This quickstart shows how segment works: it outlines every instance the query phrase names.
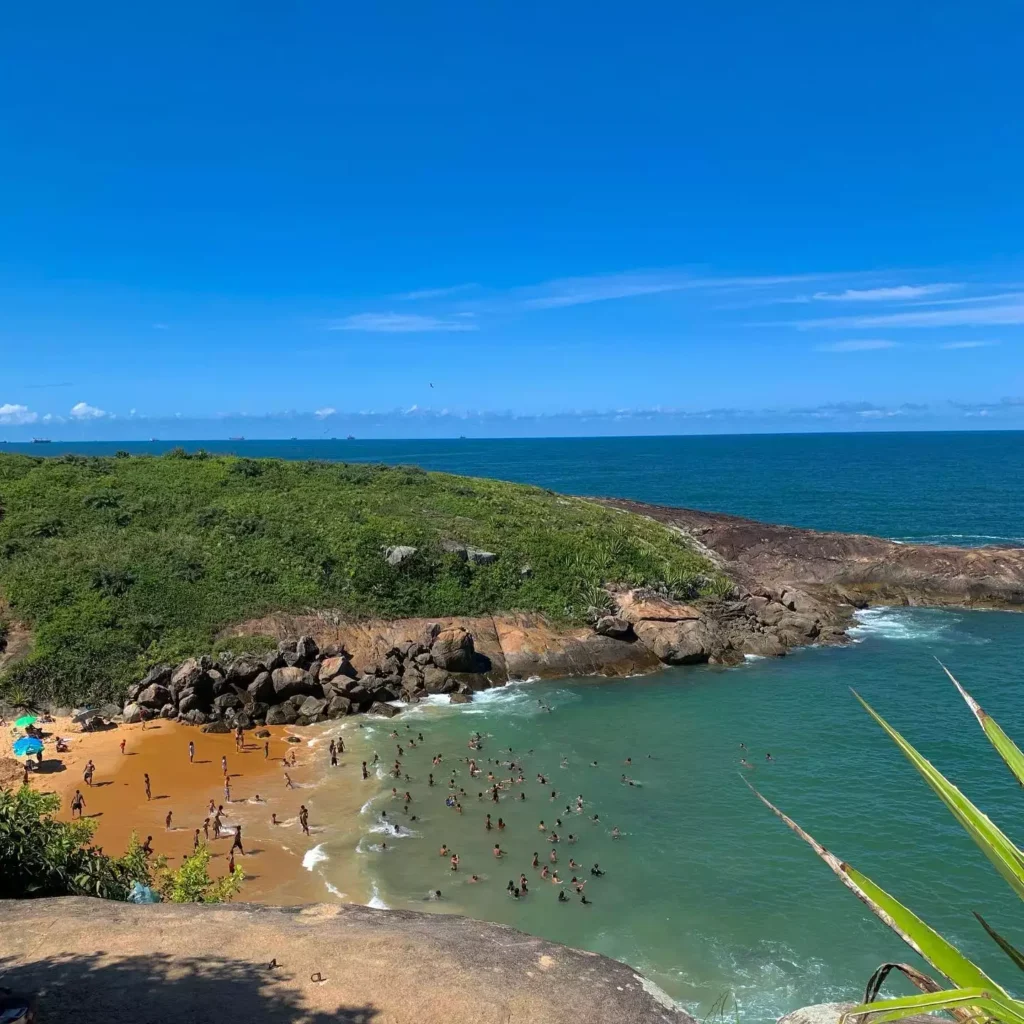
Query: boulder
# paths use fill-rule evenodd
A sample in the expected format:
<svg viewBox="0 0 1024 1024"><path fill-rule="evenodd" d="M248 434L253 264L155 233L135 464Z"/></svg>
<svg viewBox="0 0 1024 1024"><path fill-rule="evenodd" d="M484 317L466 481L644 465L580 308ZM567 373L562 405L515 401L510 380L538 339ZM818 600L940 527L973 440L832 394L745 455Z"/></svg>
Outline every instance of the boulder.
<svg viewBox="0 0 1024 1024"><path fill-rule="evenodd" d="M432 659L429 651L423 651L413 656L414 663L422 667L430 664Z"/></svg>
<svg viewBox="0 0 1024 1024"><path fill-rule="evenodd" d="M194 685L204 671L198 660L193 658L181 663L173 673L170 681L171 685L180 690Z"/></svg>
<svg viewBox="0 0 1024 1024"><path fill-rule="evenodd" d="M134 702L141 691L152 685L169 686L173 672L172 667L165 664L159 664L150 669L140 682L136 683L129 687L126 693L127 700Z"/></svg>
<svg viewBox="0 0 1024 1024"><path fill-rule="evenodd" d="M371 694L374 701L383 702L396 701L399 697L400 690L394 689L388 686L378 686Z"/></svg>
<svg viewBox="0 0 1024 1024"><path fill-rule="evenodd" d="M430 650L431 658L435 666L452 671L472 671L476 661L475 649L472 635L462 627L450 627L440 631L434 639Z"/></svg>
<svg viewBox="0 0 1024 1024"><path fill-rule="evenodd" d="M173 696L170 689L166 686L154 683L140 691L136 699L136 703L151 709L161 709L165 704L174 703Z"/></svg>
<svg viewBox="0 0 1024 1024"><path fill-rule="evenodd" d="M353 679L356 679L356 672L351 663L350 659L345 655L335 655L327 658L321 663L319 677L320 682L324 683L336 679L339 675Z"/></svg>
<svg viewBox="0 0 1024 1024"><path fill-rule="evenodd" d="M247 691L254 701L270 704L275 698L276 693L271 674L268 672L260 672L248 686Z"/></svg>
<svg viewBox="0 0 1024 1024"><path fill-rule="evenodd" d="M181 720L190 725L204 725L208 720L207 714L195 708L180 716Z"/></svg>
<svg viewBox="0 0 1024 1024"><path fill-rule="evenodd" d="M122 713L123 721L129 724L134 724L143 720L143 709L136 703L132 702L125 705Z"/></svg>
<svg viewBox="0 0 1024 1024"><path fill-rule="evenodd" d="M642 620L634 623L634 629L640 641L664 663L674 665L693 664L706 662L712 653L714 644L712 635L704 623L698 620L668 621Z"/></svg>
<svg viewBox="0 0 1024 1024"><path fill-rule="evenodd" d="M803 639L812 639L818 636L820 628L816 619L812 616L791 612L782 616L777 624L777 629L780 635L794 635Z"/></svg>
<svg viewBox="0 0 1024 1024"><path fill-rule="evenodd" d="M222 712L231 709L236 710L240 709L243 705L241 698L235 693L226 693L214 698L213 704L214 708L220 709Z"/></svg>
<svg viewBox="0 0 1024 1024"><path fill-rule="evenodd" d="M214 698L216 698L224 694L235 692L234 687L227 680L221 672L215 669L210 669L204 674L206 679L208 679L211 692Z"/></svg>
<svg viewBox="0 0 1024 1024"><path fill-rule="evenodd" d="M284 725L293 724L298 716L296 709L290 704L283 704L270 707L266 716L266 725Z"/></svg>
<svg viewBox="0 0 1024 1024"><path fill-rule="evenodd" d="M300 715L309 718L313 718L322 714L328 705L327 699L308 696L304 701L298 710Z"/></svg>
<svg viewBox="0 0 1024 1024"><path fill-rule="evenodd" d="M436 667L428 667L423 674L423 688L430 694L450 693L457 688L457 684L448 672Z"/></svg>
<svg viewBox="0 0 1024 1024"><path fill-rule="evenodd" d="M331 643L321 648L320 655L325 660L333 657L344 656L346 653L343 645Z"/></svg>
<svg viewBox="0 0 1024 1024"><path fill-rule="evenodd" d="M296 735L289 735L285 737L287 743L294 744L299 744L303 742L302 738Z"/></svg>
<svg viewBox="0 0 1024 1024"><path fill-rule="evenodd" d="M785 655L787 648L776 636L770 633L752 633L744 638L740 644L741 653L765 657L777 657Z"/></svg>
<svg viewBox="0 0 1024 1024"><path fill-rule="evenodd" d="M178 711L183 714L196 710L206 710L209 706L209 701L203 699L196 691L190 689L183 692L178 704Z"/></svg>
<svg viewBox="0 0 1024 1024"><path fill-rule="evenodd" d="M384 557L386 562L392 566L398 566L404 561L415 555L418 549L416 547L405 545L397 545L384 548Z"/></svg>
<svg viewBox="0 0 1024 1024"><path fill-rule="evenodd" d="M227 667L226 678L229 682L242 688L248 687L263 671L258 662L246 657L234 659Z"/></svg>
<svg viewBox="0 0 1024 1024"><path fill-rule="evenodd" d="M174 704L168 703L161 708L159 716L164 719L172 719L176 717L178 713L177 707Z"/></svg>
<svg viewBox="0 0 1024 1024"><path fill-rule="evenodd" d="M372 714L390 718L399 714L400 709L390 704L379 702L374 702L369 709L369 713Z"/></svg>
<svg viewBox="0 0 1024 1024"><path fill-rule="evenodd" d="M495 553L471 547L467 549L467 556L470 562L479 565L486 565L491 564L496 561L498 557Z"/></svg>
<svg viewBox="0 0 1024 1024"><path fill-rule="evenodd" d="M788 612L785 606L777 602L769 602L757 612L757 617L758 621L765 625L772 626L777 625L780 621Z"/></svg>
<svg viewBox="0 0 1024 1024"><path fill-rule="evenodd" d="M633 633L631 623L620 616L607 615L599 618L594 627L595 632L601 635L621 639L632 637Z"/></svg>
<svg viewBox="0 0 1024 1024"><path fill-rule="evenodd" d="M274 692L274 701L279 702L296 695L316 695L319 686L304 669L297 667L284 667L273 670L272 681Z"/></svg>
<svg viewBox="0 0 1024 1024"><path fill-rule="evenodd" d="M243 710L238 712L234 715L233 722L234 727L246 730L251 729L254 723L246 711Z"/></svg>
<svg viewBox="0 0 1024 1024"><path fill-rule="evenodd" d="M270 738L271 734L269 730L265 728L260 728L255 733L256 738L265 739Z"/></svg>
<svg viewBox="0 0 1024 1024"><path fill-rule="evenodd" d="M304 659L295 651L286 650L278 653L276 660L278 663L286 667L304 667Z"/></svg>
<svg viewBox="0 0 1024 1024"><path fill-rule="evenodd" d="M264 702L254 701L243 707L244 712L257 724L263 724L266 716L269 710L269 705Z"/></svg>
<svg viewBox="0 0 1024 1024"><path fill-rule="evenodd" d="M472 700L472 696L470 693L454 692L449 695L449 702L452 704L461 704L470 703Z"/></svg>
<svg viewBox="0 0 1024 1024"><path fill-rule="evenodd" d="M748 598L745 604L745 609L748 614L759 618L760 614L769 603L769 598L762 595L755 595Z"/></svg>
<svg viewBox="0 0 1024 1024"><path fill-rule="evenodd" d="M351 712L352 706L351 700L342 696L333 696L327 705L326 714L328 718L335 719L346 716Z"/></svg>
<svg viewBox="0 0 1024 1024"><path fill-rule="evenodd" d="M396 655L390 655L381 663L380 670L380 675L384 677L401 675L403 668L402 660Z"/></svg>
<svg viewBox="0 0 1024 1024"><path fill-rule="evenodd" d="M232 730L230 725L224 721L220 720L216 720L206 724L201 727L201 732L206 733L221 734L231 732Z"/></svg>
<svg viewBox="0 0 1024 1024"><path fill-rule="evenodd" d="M320 652L319 647L313 637L306 635L300 636L296 644L296 651L300 657L307 665L311 663L319 656Z"/></svg>
<svg viewBox="0 0 1024 1024"><path fill-rule="evenodd" d="M277 646L278 653L297 653L297 640L280 640Z"/></svg>

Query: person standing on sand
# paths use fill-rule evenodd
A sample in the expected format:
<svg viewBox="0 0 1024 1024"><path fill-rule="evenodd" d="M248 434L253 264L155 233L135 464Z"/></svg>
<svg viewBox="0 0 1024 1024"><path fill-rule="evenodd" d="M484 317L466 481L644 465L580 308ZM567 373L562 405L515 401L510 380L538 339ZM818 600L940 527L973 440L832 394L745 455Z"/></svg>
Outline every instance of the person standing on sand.
<svg viewBox="0 0 1024 1024"><path fill-rule="evenodd" d="M239 853L244 855L244 852L242 844L242 826L238 824L235 828L233 842L230 852L233 858L233 852L237 849Z"/></svg>
<svg viewBox="0 0 1024 1024"><path fill-rule="evenodd" d="M76 811L81 818L85 805L84 798L79 790L76 789L75 794L71 802L71 807L72 817L73 819Z"/></svg>
<svg viewBox="0 0 1024 1024"><path fill-rule="evenodd" d="M221 762L222 772L226 777L228 773L227 763L227 759L226 755L222 755Z"/></svg>
<svg viewBox="0 0 1024 1024"><path fill-rule="evenodd" d="M224 781L225 798L229 803L231 799L230 788L230 778L226 775Z"/></svg>
<svg viewBox="0 0 1024 1024"><path fill-rule="evenodd" d="M208 817L204 819L203 826L203 830L204 836L206 841L209 841L210 823L210 818Z"/></svg>
<svg viewBox="0 0 1024 1024"><path fill-rule="evenodd" d="M308 811L305 805L300 805L299 816L300 826L304 834L309 835L308 815Z"/></svg>
<svg viewBox="0 0 1024 1024"><path fill-rule="evenodd" d="M229 854L228 869L228 875L233 874L235 870L235 864L233 851Z"/></svg>
<svg viewBox="0 0 1024 1024"><path fill-rule="evenodd" d="M125 753L126 741L123 737L120 743L120 750L122 755L126 754Z"/></svg>
<svg viewBox="0 0 1024 1024"><path fill-rule="evenodd" d="M165 820L165 827L167 831L171 830L172 816L173 811L168 811Z"/></svg>
<svg viewBox="0 0 1024 1024"><path fill-rule="evenodd" d="M362 765L362 778L365 782L369 777L367 766L367 762L363 760Z"/></svg>
<svg viewBox="0 0 1024 1024"><path fill-rule="evenodd" d="M147 801L151 800L151 785L150 778L148 773L144 773L144 782L145 790Z"/></svg>
<svg viewBox="0 0 1024 1024"><path fill-rule="evenodd" d="M196 828L194 836L194 843L193 852L197 853L200 845L200 829Z"/></svg>
<svg viewBox="0 0 1024 1024"><path fill-rule="evenodd" d="M150 856L153 852L152 845L152 835L146 837L146 840L141 847L142 851L146 856Z"/></svg>
<svg viewBox="0 0 1024 1024"><path fill-rule="evenodd" d="M264 755L265 759L269 759L269 739L264 744Z"/></svg>
<svg viewBox="0 0 1024 1024"><path fill-rule="evenodd" d="M188 752L189 760L190 764L194 762L195 746L194 741L190 740L188 744Z"/></svg>

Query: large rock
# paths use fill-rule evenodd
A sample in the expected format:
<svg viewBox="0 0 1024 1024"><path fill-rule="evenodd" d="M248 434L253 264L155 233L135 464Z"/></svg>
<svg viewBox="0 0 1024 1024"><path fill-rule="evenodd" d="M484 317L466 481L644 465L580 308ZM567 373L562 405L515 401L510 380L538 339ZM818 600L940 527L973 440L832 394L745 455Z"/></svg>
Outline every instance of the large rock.
<svg viewBox="0 0 1024 1024"><path fill-rule="evenodd" d="M435 666L452 671L472 672L476 662L475 648L472 635L462 627L454 626L439 631L431 644L430 653Z"/></svg>
<svg viewBox="0 0 1024 1024"><path fill-rule="evenodd" d="M248 684L247 691L251 696L254 701L269 704L274 701L276 693L272 677L269 672L261 672Z"/></svg>
<svg viewBox="0 0 1024 1024"><path fill-rule="evenodd" d="M296 644L296 652L299 656L304 664L308 666L311 663L319 656L319 648L313 637L306 635L300 636Z"/></svg>
<svg viewBox="0 0 1024 1024"><path fill-rule="evenodd" d="M615 595L620 617L634 624L643 620L650 620L674 622L678 621L697 620L701 618L701 612L692 606L676 600L665 595L643 590L633 590Z"/></svg>
<svg viewBox="0 0 1024 1024"><path fill-rule="evenodd" d="M634 629L640 641L664 663L674 665L705 663L713 652L714 644L712 635L704 623L698 620L670 621L642 620L634 623Z"/></svg>
<svg viewBox="0 0 1024 1024"><path fill-rule="evenodd" d="M194 690L189 689L183 692L179 701L178 706L179 712L183 714L195 710L204 710L208 709L210 702L203 699L201 695Z"/></svg>
<svg viewBox="0 0 1024 1024"><path fill-rule="evenodd" d="M208 721L208 717L202 710L194 709L180 716L181 720L190 725L203 725Z"/></svg>
<svg viewBox="0 0 1024 1024"><path fill-rule="evenodd" d="M223 712L229 709L239 710L243 705L241 698L236 693L226 693L214 698L213 706Z"/></svg>
<svg viewBox="0 0 1024 1024"><path fill-rule="evenodd" d="M369 709L369 713L372 714L390 718L399 714L400 709L390 704L379 702L374 702Z"/></svg>
<svg viewBox="0 0 1024 1024"><path fill-rule="evenodd" d="M333 696L327 705L326 714L328 718L335 719L346 716L351 712L352 706L351 700L346 697L340 696Z"/></svg>
<svg viewBox="0 0 1024 1024"><path fill-rule="evenodd" d="M404 561L415 555L418 549L416 547L405 545L397 545L384 548L384 556L387 563L392 566L398 566Z"/></svg>
<svg viewBox="0 0 1024 1024"><path fill-rule="evenodd" d="M452 704L461 704L470 703L472 700L472 694L468 693L453 692L449 696L449 702Z"/></svg>
<svg viewBox="0 0 1024 1024"><path fill-rule="evenodd" d="M740 647L742 653L765 657L777 657L786 654L786 646L774 635L770 633L752 633L742 639Z"/></svg>
<svg viewBox="0 0 1024 1024"><path fill-rule="evenodd" d="M423 688L429 693L434 694L449 693L457 689L457 684L447 671L432 666L425 669L423 675Z"/></svg>
<svg viewBox="0 0 1024 1024"><path fill-rule="evenodd" d="M224 676L220 671L211 668L204 674L209 683L210 689L214 698L216 698L226 694L235 692L235 688Z"/></svg>
<svg viewBox="0 0 1024 1024"><path fill-rule="evenodd" d="M357 674L347 655L338 655L324 659L320 666L319 681L325 683L333 680L340 676L355 679Z"/></svg>
<svg viewBox="0 0 1024 1024"><path fill-rule="evenodd" d="M231 727L227 722L220 720L216 720L206 724L201 727L202 733L224 734L232 731Z"/></svg>
<svg viewBox="0 0 1024 1024"><path fill-rule="evenodd" d="M623 639L634 636L631 622L620 616L607 615L599 618L594 626L595 632L600 635Z"/></svg>
<svg viewBox="0 0 1024 1024"><path fill-rule="evenodd" d="M166 704L174 702L171 690L166 686L154 683L139 692L135 702L149 709L160 709Z"/></svg>
<svg viewBox="0 0 1024 1024"><path fill-rule="evenodd" d="M173 671L171 666L164 664L159 664L150 669L141 681L128 687L126 697L128 701L134 702L142 691L152 685L169 686Z"/></svg>
<svg viewBox="0 0 1024 1024"><path fill-rule="evenodd" d="M129 724L134 724L143 720L143 709L136 703L132 702L125 705L122 713L123 721Z"/></svg>
<svg viewBox="0 0 1024 1024"><path fill-rule="evenodd" d="M171 685L179 690L195 685L196 682L203 673L199 660L192 658L180 664L171 677Z"/></svg>
<svg viewBox="0 0 1024 1024"><path fill-rule="evenodd" d="M322 714L328 705L327 699L308 696L300 706L298 710L300 715L309 718L313 718Z"/></svg>
<svg viewBox="0 0 1024 1024"><path fill-rule="evenodd" d="M266 715L266 723L268 726L293 724L296 720L298 716L297 711L293 705L287 703L270 707Z"/></svg>
<svg viewBox="0 0 1024 1024"><path fill-rule="evenodd" d="M227 669L226 678L229 682L242 688L247 688L263 671L259 663L247 657L240 657L231 662Z"/></svg>
<svg viewBox="0 0 1024 1024"><path fill-rule="evenodd" d="M272 675L275 701L279 702L296 695L313 696L318 695L319 686L305 670L296 666L275 669Z"/></svg>

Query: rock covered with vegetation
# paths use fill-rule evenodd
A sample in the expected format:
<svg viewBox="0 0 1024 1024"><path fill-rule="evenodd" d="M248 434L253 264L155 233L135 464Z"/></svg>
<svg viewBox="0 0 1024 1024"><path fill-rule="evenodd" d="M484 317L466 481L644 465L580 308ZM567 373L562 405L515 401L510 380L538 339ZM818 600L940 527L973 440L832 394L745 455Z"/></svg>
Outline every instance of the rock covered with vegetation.
<svg viewBox="0 0 1024 1024"><path fill-rule="evenodd" d="M644 518L529 486L425 472L416 468L217 457L177 450L162 456L101 458L0 455L0 619L32 632L30 653L5 669L0 694L13 704L29 699L67 704L123 698L127 687L159 664L175 665L219 649L216 637L225 626L275 611L330 609L349 616L440 617L514 611L538 613L555 623L581 624L612 607L608 587L657 587L684 601L727 593L730 582L679 533Z"/></svg>

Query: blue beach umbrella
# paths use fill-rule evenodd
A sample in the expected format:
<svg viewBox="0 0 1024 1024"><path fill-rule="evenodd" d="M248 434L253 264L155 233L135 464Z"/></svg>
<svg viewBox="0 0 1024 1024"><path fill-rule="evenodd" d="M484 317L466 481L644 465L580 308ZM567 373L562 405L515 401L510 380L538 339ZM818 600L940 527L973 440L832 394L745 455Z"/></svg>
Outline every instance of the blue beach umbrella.
<svg viewBox="0 0 1024 1024"><path fill-rule="evenodd" d="M33 755L43 750L43 744L41 740L35 737L22 737L15 742L13 749L15 756L19 757L29 755Z"/></svg>

